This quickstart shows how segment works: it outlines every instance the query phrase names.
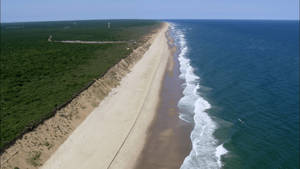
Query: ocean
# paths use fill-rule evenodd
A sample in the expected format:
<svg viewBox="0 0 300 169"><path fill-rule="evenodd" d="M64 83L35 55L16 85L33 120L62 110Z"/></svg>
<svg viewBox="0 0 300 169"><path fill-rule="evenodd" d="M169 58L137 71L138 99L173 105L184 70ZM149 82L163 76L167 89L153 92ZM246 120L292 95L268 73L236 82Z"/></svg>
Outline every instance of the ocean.
<svg viewBox="0 0 300 169"><path fill-rule="evenodd" d="M181 165L181 169L213 169L217 168L232 169L299 169L299 21L227 20L170 20L171 27L170 32L175 41L180 72L179 78L182 79L183 96L179 101L177 105L179 109L179 118L186 123L193 124L193 129L190 135L192 146L189 154Z"/></svg>

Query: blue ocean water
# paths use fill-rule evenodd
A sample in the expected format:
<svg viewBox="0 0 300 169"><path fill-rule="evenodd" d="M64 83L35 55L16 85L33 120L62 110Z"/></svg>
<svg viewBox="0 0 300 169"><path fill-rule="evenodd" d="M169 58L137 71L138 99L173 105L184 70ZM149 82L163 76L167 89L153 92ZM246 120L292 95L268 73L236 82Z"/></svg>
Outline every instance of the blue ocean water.
<svg viewBox="0 0 300 169"><path fill-rule="evenodd" d="M186 157L181 167L183 169L204 168L247 169L299 169L299 21L258 21L250 20L246 21L238 20L171 20L171 33L175 40L178 50L178 57L180 65L180 78L184 80L183 89L184 96L178 103L181 119L194 125L194 129L191 134L191 139L193 147L189 156Z"/></svg>

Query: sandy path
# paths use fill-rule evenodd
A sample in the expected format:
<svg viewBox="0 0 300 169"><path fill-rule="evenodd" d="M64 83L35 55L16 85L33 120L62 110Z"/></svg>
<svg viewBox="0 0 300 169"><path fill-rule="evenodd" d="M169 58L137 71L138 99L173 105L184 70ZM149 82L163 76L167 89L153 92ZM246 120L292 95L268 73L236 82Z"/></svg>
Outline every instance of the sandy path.
<svg viewBox="0 0 300 169"><path fill-rule="evenodd" d="M56 40L52 40L52 35L50 35L48 39L48 42L53 42L68 43L72 43L87 44L112 44L125 43L134 42L135 44L135 41L89 41L73 40L62 40L60 41Z"/></svg>
<svg viewBox="0 0 300 169"><path fill-rule="evenodd" d="M162 80L170 53L165 35L167 28L167 23L157 35L148 51L144 55L140 61L134 66L129 74L123 78L119 87L115 88L72 134L60 147L42 167L42 169L102 169L111 168L126 169L133 168L145 142L146 134L147 129L155 115L157 104L159 100L159 94Z"/></svg>
<svg viewBox="0 0 300 169"><path fill-rule="evenodd" d="M68 43L72 43L87 44L114 44L125 43L129 43L129 41L88 41L72 40L65 40L61 41L50 41L53 42Z"/></svg>

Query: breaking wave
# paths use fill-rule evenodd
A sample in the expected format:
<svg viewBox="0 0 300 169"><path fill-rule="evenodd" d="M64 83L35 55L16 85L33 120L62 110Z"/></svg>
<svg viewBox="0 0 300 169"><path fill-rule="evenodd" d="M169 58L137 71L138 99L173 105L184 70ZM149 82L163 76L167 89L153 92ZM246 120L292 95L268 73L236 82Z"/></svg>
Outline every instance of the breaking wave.
<svg viewBox="0 0 300 169"><path fill-rule="evenodd" d="M199 82L200 78L194 73L194 70L190 63L190 59L186 56L188 52L188 48L184 33L183 34L184 29L177 28L177 26L171 23L170 30L173 37L177 46L179 52L178 57L180 68L180 74L179 78L184 80L183 89L183 97L179 100L178 105L180 113L179 118L189 123L194 123L194 128L191 133L192 149L190 153L185 159L180 169L216 169L222 167L221 156L227 153L227 150L223 146L223 144L219 145L217 141L214 137L213 134L217 127L216 123L215 123L205 111L211 108L211 106L204 98L199 95L198 90L200 87Z"/></svg>

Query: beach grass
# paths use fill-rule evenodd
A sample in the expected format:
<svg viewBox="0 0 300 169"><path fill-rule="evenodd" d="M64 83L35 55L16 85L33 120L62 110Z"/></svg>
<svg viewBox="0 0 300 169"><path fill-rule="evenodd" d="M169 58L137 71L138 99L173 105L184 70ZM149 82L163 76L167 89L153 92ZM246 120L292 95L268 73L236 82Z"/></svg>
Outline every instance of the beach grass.
<svg viewBox="0 0 300 169"><path fill-rule="evenodd" d="M48 22L14 23L9 23L1 24L1 63L0 90L1 98L0 102L1 106L1 138L0 149L3 149L8 144L26 130L25 129L33 126L46 116L58 106L69 100L75 93L79 91L94 79L98 78L121 59L127 56L138 46L144 41L144 36L159 25L157 21L133 20L114 20L110 21L100 20L92 20L88 21L70 21ZM53 42L48 42L48 38L51 34L53 40L81 40L86 41L90 40L99 41L134 41L137 43L107 44L69 44ZM107 28L107 22L110 22L110 28Z"/></svg>

